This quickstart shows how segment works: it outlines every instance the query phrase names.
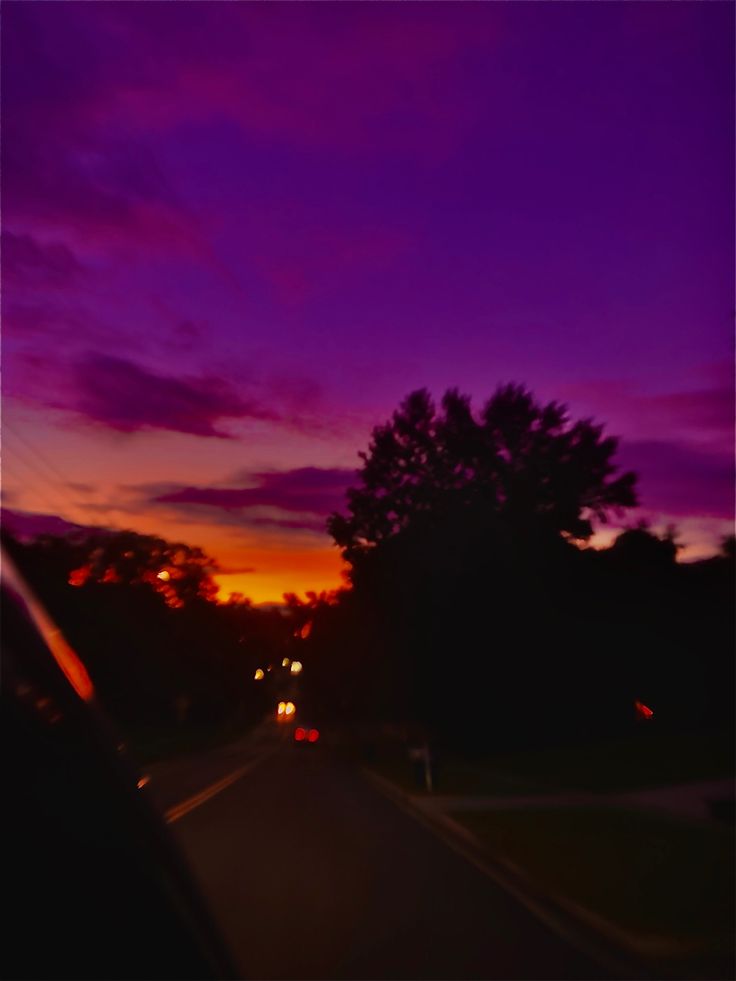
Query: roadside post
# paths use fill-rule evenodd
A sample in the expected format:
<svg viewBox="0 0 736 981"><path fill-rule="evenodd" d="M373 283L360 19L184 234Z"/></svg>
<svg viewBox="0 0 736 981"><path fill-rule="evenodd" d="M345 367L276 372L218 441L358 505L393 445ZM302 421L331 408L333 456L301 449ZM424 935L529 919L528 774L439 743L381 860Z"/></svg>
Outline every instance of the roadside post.
<svg viewBox="0 0 736 981"><path fill-rule="evenodd" d="M425 741L420 745L416 745L410 746L408 752L409 758L412 762L416 781L419 786L424 786L425 790L431 793L434 788L434 784L433 761L429 743Z"/></svg>

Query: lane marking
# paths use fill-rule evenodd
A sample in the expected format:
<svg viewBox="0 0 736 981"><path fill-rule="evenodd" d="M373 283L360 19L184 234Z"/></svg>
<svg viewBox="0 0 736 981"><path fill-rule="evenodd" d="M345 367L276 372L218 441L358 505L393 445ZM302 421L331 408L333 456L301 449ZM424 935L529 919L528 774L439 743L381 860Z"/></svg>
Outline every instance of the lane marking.
<svg viewBox="0 0 736 981"><path fill-rule="evenodd" d="M529 881L526 875L515 869L513 864L497 856L486 858L479 855L477 850L479 842L475 835L463 828L466 845L459 839L452 825L460 825L451 818L441 821L409 800L409 795L369 768L363 767L362 772L379 792L408 816L412 818L499 887L505 891L552 932L607 971L614 978L644 981L652 976L640 965L632 965L617 953L601 947L597 941L601 931L595 929L593 938L583 934L573 926L574 914L560 903L561 912L568 912L564 918L555 912L556 897L551 899L552 905L531 896L524 886ZM510 876L521 879L519 886L512 881ZM603 935L604 945L607 938Z"/></svg>
<svg viewBox="0 0 736 981"><path fill-rule="evenodd" d="M240 779L272 753L270 751L264 754L232 772L191 797L168 809L164 814L165 822L170 824L178 820L194 809L200 806Z"/></svg>

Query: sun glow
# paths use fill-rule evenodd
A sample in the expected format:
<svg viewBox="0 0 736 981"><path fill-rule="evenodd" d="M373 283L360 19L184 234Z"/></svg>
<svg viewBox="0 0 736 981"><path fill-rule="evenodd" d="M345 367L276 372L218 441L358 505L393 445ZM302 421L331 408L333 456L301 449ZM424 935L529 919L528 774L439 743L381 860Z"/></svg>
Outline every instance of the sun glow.
<svg viewBox="0 0 736 981"><path fill-rule="evenodd" d="M218 573L213 577L219 589L217 602L227 602L231 593L239 593L256 603L281 602L285 592L294 592L300 595L311 589L318 593L324 590L333 590L342 585L341 574L344 564L325 536L325 544L311 549L289 550L277 550L245 549L237 555L216 553L224 566L239 564L245 559L255 568L253 572Z"/></svg>

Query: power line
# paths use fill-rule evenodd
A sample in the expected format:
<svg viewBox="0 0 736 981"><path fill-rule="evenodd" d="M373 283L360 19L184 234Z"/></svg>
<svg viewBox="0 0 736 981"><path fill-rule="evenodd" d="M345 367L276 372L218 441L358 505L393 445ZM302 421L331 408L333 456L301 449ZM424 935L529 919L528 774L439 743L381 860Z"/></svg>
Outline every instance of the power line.
<svg viewBox="0 0 736 981"><path fill-rule="evenodd" d="M43 483L43 493L39 488L38 484L33 480L29 480L28 474L17 469L16 460L10 465L8 460L3 460L3 471L9 471L11 475L15 477L19 484L23 488L24 495L29 494L34 498L43 512L53 512L59 510L58 504L58 500L52 501L48 494L48 487ZM12 508L13 501L9 501L8 504Z"/></svg>
<svg viewBox="0 0 736 981"><path fill-rule="evenodd" d="M4 428L22 445L23 450L17 445L13 447L12 451L24 465L35 472L41 480L45 488L52 487L56 503L52 509L59 511L59 502L62 506L60 509L68 513L70 509L76 514L78 520L81 512L83 516L82 521L87 524L89 519L84 511L77 502L73 500L66 489L70 482L30 441L13 427L6 423ZM105 505L101 511L108 523L112 522L110 509Z"/></svg>
<svg viewBox="0 0 736 981"><path fill-rule="evenodd" d="M44 508L53 512L61 510L65 512L69 511L69 504L66 499L50 481L46 480L43 476L39 479L39 470L31 466L28 461L19 455L9 457L5 453L3 463L3 471L11 474L19 484L19 489L25 492L29 492L42 502Z"/></svg>
<svg viewBox="0 0 736 981"><path fill-rule="evenodd" d="M15 463L24 467L29 473L33 473L45 490L47 501L51 496L53 500L53 508L58 511L60 507L67 512L71 508L76 511L77 507L76 503L69 499L56 479L51 480L30 454L18 446L8 447L12 455L10 459ZM3 456L3 467L7 466L7 449ZM26 473L24 480L29 482L29 477Z"/></svg>

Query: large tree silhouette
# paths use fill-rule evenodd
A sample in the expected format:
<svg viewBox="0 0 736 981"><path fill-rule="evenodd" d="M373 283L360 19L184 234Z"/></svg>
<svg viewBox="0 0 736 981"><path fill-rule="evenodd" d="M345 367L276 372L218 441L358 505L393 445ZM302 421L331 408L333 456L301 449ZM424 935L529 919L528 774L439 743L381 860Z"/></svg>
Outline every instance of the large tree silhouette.
<svg viewBox="0 0 736 981"><path fill-rule="evenodd" d="M332 514L328 528L349 564L352 589L345 599L341 661L351 658L363 681L358 694L387 718L412 718L467 746L513 738L532 740L597 725L610 701L614 714L626 702L631 671L621 657L615 674L599 671L608 655L601 640L592 649L585 640L596 595L588 586L590 565L570 540L588 540L594 523L635 505L635 474L616 472L617 441L590 419L571 420L565 407L557 402L541 403L522 385L501 385L477 413L468 396L449 389L437 407L426 389L410 393L386 424L375 428L359 474L359 484L348 492L347 514ZM480 692L482 707L467 711Z"/></svg>
<svg viewBox="0 0 736 981"><path fill-rule="evenodd" d="M419 523L425 527L442 525L450 516L473 515L481 521L494 517L516 532L545 531L587 540L592 533L592 518L605 521L611 512L635 506L635 473L617 474L614 459L618 442L590 419L571 422L565 406L555 402L541 404L521 385L509 384L499 387L477 416L473 414L469 397L454 389L446 391L439 410L425 389L410 393L386 424L375 428L359 476L361 485L348 491L348 515L332 514L327 527L348 561L354 564L369 550Z"/></svg>

